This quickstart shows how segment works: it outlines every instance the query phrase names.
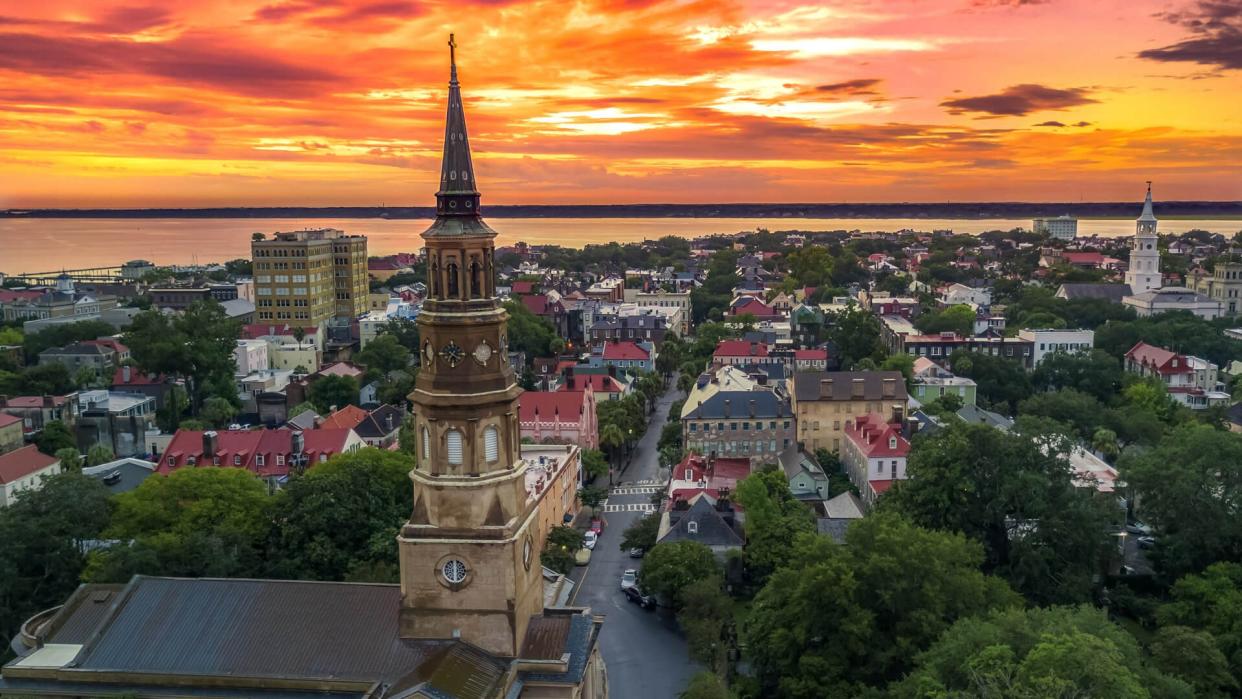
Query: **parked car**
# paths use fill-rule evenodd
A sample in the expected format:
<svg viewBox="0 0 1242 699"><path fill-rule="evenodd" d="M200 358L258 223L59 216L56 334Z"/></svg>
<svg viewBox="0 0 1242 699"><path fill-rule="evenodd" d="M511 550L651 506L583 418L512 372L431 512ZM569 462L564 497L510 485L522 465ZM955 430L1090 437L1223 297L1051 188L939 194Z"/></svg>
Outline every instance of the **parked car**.
<svg viewBox="0 0 1242 699"><path fill-rule="evenodd" d="M593 550L598 540L598 535L595 531L590 531L585 532L583 538L583 546L587 549Z"/></svg>
<svg viewBox="0 0 1242 699"><path fill-rule="evenodd" d="M645 593L636 585L623 589L623 593L628 601L635 602L645 609L653 609L656 605L656 599L652 596Z"/></svg>
<svg viewBox="0 0 1242 699"><path fill-rule="evenodd" d="M593 518L590 523L590 531L594 532L597 535L601 534L603 530L604 526L603 520L599 518Z"/></svg>
<svg viewBox="0 0 1242 699"><path fill-rule="evenodd" d="M637 570L633 569L628 569L623 572L620 585L622 591L637 585Z"/></svg>
<svg viewBox="0 0 1242 699"><path fill-rule="evenodd" d="M629 556L632 558L641 558L645 555L645 550L641 547L634 547L629 550Z"/></svg>
<svg viewBox="0 0 1242 699"><path fill-rule="evenodd" d="M1137 535L1150 536L1153 532L1151 527L1138 520L1129 523L1124 527L1128 533Z"/></svg>
<svg viewBox="0 0 1242 699"><path fill-rule="evenodd" d="M574 553L575 565L582 566L589 564L592 554L592 550L587 548L580 548Z"/></svg>
<svg viewBox="0 0 1242 699"><path fill-rule="evenodd" d="M1155 547L1156 543L1156 538L1153 536L1138 536L1136 540L1138 546L1142 549L1151 549Z"/></svg>

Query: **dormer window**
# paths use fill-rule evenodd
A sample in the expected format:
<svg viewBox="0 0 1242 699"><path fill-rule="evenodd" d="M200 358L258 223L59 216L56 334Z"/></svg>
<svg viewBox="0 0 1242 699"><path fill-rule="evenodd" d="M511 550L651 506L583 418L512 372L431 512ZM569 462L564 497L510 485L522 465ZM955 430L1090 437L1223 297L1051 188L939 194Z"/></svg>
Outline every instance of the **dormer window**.
<svg viewBox="0 0 1242 699"><path fill-rule="evenodd" d="M685 474L685 480L689 481L694 479L693 478L693 470L691 469L686 469Z"/></svg>
<svg viewBox="0 0 1242 699"><path fill-rule="evenodd" d="M890 437L889 442L889 448L894 450L897 446L897 439L894 437Z"/></svg>
<svg viewBox="0 0 1242 699"><path fill-rule="evenodd" d="M692 534L698 534L698 523L695 521L688 521L687 524L687 533Z"/></svg>

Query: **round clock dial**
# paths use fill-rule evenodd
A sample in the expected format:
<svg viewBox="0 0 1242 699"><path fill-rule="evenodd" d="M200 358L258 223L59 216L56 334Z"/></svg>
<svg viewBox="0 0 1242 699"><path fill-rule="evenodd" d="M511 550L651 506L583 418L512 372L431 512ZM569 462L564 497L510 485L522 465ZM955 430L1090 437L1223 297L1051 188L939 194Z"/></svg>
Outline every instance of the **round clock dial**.
<svg viewBox="0 0 1242 699"><path fill-rule="evenodd" d="M462 360L464 353L463 349L453 341L451 340L441 351L440 355L449 363L450 367L456 367L458 363Z"/></svg>
<svg viewBox="0 0 1242 699"><path fill-rule="evenodd" d="M481 365L486 365L493 353L492 349L486 341L482 341L475 349L473 353L474 359Z"/></svg>

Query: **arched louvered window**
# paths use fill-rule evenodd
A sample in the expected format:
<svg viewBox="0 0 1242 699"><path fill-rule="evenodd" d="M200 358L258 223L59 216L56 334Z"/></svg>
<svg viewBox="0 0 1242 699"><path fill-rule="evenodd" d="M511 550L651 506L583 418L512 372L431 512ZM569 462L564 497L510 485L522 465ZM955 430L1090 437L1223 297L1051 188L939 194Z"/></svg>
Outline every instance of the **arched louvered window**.
<svg viewBox="0 0 1242 699"><path fill-rule="evenodd" d="M430 437L429 430L424 426L421 432L421 452L422 458L425 462L430 459Z"/></svg>
<svg viewBox="0 0 1242 699"><path fill-rule="evenodd" d="M448 463L451 465L460 465L463 461L463 440L461 432L455 429L450 429L446 435L446 447Z"/></svg>
<svg viewBox="0 0 1242 699"><path fill-rule="evenodd" d="M484 431L484 446L485 460L489 463L493 463L497 461L499 457L499 434L498 429L494 426L488 426Z"/></svg>

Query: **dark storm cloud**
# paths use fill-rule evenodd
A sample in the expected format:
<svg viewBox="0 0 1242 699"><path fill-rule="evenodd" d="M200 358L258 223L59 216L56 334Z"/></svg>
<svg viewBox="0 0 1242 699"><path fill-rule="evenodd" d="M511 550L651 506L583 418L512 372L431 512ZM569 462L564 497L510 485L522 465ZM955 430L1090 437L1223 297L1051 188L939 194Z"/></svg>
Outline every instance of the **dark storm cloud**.
<svg viewBox="0 0 1242 699"><path fill-rule="evenodd" d="M1089 97L1087 88L1070 88L1066 89L1054 88L1036 84L1022 84L1009 87L996 94L952 99L940 103L952 114L961 114L967 112L979 112L1000 116L1019 116L1038 111L1063 109L1074 106L1097 102Z"/></svg>
<svg viewBox="0 0 1242 699"><path fill-rule="evenodd" d="M1171 23L1187 28L1192 32L1191 36L1171 45L1139 52L1138 57L1165 62L1189 62L1226 69L1242 69L1242 3L1235 0L1203 0L1180 11L1164 13L1157 15Z"/></svg>

